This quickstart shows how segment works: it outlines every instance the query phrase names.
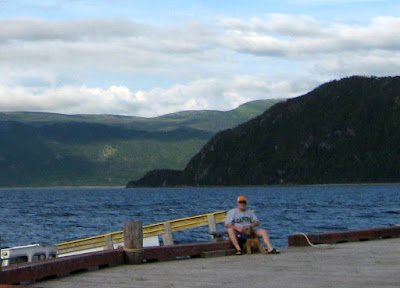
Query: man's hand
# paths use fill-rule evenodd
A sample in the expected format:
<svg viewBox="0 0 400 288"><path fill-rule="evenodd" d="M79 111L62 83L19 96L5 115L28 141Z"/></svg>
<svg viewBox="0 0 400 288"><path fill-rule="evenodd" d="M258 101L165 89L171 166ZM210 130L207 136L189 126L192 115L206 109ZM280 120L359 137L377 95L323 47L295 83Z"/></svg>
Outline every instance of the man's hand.
<svg viewBox="0 0 400 288"><path fill-rule="evenodd" d="M226 224L223 225L227 228L230 228L237 231L237 232L241 233L243 232L243 228L238 227L234 225Z"/></svg>
<svg viewBox="0 0 400 288"><path fill-rule="evenodd" d="M236 231L240 233L244 232L243 231L243 228L234 226Z"/></svg>

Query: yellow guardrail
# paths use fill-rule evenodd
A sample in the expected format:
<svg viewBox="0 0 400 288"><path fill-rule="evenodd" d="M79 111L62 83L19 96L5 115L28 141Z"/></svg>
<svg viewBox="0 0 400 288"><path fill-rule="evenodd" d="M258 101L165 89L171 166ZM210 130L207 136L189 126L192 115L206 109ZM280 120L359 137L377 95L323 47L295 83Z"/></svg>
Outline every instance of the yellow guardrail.
<svg viewBox="0 0 400 288"><path fill-rule="evenodd" d="M195 228L197 227L209 225L210 231L213 230L216 223L224 222L226 218L226 211L217 211L219 212L214 212L190 217L172 220L143 226L143 238L161 235L169 237L173 237L169 233L182 230ZM110 233L61 243L57 244L58 252L60 256L68 254L79 253L102 250L107 248L113 248L111 246L117 243L123 243L124 239L124 235L123 231L119 231ZM164 241L172 242L173 240L164 238Z"/></svg>

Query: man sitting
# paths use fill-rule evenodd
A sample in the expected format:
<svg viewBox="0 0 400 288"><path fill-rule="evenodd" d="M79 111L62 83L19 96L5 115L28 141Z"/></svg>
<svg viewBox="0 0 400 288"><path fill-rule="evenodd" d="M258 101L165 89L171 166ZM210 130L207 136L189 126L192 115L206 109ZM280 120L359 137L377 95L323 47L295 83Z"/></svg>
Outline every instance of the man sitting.
<svg viewBox="0 0 400 288"><path fill-rule="evenodd" d="M242 255L242 251L238 240L238 236L243 232L243 228L247 226L255 227L260 225L260 222L257 216L251 210L247 209L247 198L244 196L238 196L237 203L238 207L231 210L227 212L227 218L224 225L227 229L228 234L230 239L236 250L236 255ZM267 231L264 229L255 229L254 233L255 232L258 237L261 237L268 250L267 250L269 254L278 254L281 252L273 247L269 238Z"/></svg>

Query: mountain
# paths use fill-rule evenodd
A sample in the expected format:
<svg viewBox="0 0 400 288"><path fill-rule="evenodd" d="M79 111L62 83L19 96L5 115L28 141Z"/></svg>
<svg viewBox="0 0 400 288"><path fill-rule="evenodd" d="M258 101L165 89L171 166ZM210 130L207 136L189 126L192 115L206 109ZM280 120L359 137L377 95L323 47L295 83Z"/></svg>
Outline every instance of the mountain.
<svg viewBox="0 0 400 288"><path fill-rule="evenodd" d="M14 121L30 125L37 127L62 123L86 123L99 124L116 127L122 127L128 129L152 132L170 131L183 128L193 129L215 133L228 128L234 127L262 113L276 103L283 101L283 99L269 99L265 100L258 100L249 102L241 105L237 108L229 111L205 110L201 110L185 111L168 114L152 118L148 118L131 116L109 115L68 115L53 113L27 112L0 112L0 122L7 121Z"/></svg>
<svg viewBox="0 0 400 288"><path fill-rule="evenodd" d="M225 185L321 184L336 183L365 183L400 182L400 77L363 77L355 76L323 84L305 95L282 102L277 104L259 116L233 129L228 129L217 134L195 155L179 175L174 171L177 181L174 185ZM129 182L128 187L147 185L146 177L136 182ZM156 183L164 183L159 179Z"/></svg>
<svg viewBox="0 0 400 288"><path fill-rule="evenodd" d="M0 114L0 187L99 186L123 186L128 180L142 177L147 171L155 169L183 169L187 163L216 132L238 125L260 114L274 104L283 100L262 100L247 103L231 111L190 111L174 113L153 118L132 117L113 115L67 115L50 113L17 112Z"/></svg>

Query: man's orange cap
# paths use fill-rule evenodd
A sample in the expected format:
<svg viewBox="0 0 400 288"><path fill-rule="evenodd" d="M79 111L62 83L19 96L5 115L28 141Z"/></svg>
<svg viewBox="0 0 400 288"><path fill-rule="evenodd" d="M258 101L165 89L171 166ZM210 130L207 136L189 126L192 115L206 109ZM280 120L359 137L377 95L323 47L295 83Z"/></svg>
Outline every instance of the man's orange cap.
<svg viewBox="0 0 400 288"><path fill-rule="evenodd" d="M247 198L244 196L239 196L237 201L239 202L244 201L248 202L247 201Z"/></svg>

